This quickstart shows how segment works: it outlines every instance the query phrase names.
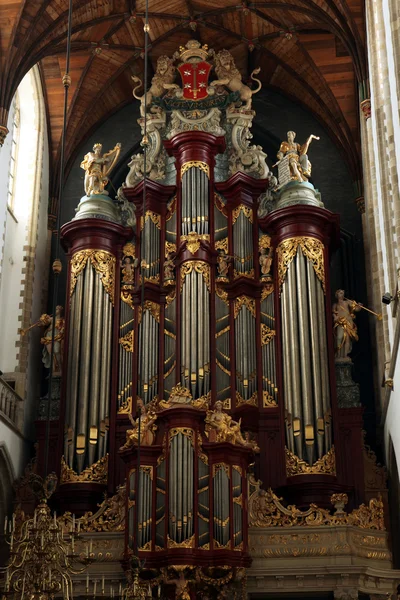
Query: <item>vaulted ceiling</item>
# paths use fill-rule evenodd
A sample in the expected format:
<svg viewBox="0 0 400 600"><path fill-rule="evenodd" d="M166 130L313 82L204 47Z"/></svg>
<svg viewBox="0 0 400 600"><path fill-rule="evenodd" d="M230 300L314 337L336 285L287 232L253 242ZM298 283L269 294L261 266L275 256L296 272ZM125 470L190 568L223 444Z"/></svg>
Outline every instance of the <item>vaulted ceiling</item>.
<svg viewBox="0 0 400 600"><path fill-rule="evenodd" d="M309 109L324 125L344 156L354 180L361 179L358 124L359 89L367 79L364 39L363 0L279 0L244 2L237 0L149 0L150 46L150 76L160 54L171 55L190 38L196 38L218 51L224 47L231 52L245 81L254 67L260 66L263 85L279 91ZM143 77L144 61L144 20L145 0L73 0L71 70L72 83L69 94L66 157L70 165L76 147L103 121L118 109L132 101L132 75ZM52 194L56 193L58 176L64 92L61 80L65 70L68 0L0 0L0 125L6 125L9 105L21 79L32 66L39 63L43 83L48 119L52 172Z"/></svg>

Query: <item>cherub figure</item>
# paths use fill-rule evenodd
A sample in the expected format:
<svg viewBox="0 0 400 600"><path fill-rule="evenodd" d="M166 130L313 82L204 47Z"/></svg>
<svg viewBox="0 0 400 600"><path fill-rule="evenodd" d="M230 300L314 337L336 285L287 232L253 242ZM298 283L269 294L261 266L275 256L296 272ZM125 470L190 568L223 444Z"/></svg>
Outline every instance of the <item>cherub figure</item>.
<svg viewBox="0 0 400 600"><path fill-rule="evenodd" d="M134 273L139 263L139 259L131 256L124 256L121 261L122 273L122 282L126 284L134 284Z"/></svg>
<svg viewBox="0 0 400 600"><path fill-rule="evenodd" d="M173 258L173 253L168 253L165 259L163 267L164 271L164 283L171 282L175 280L175 276L174 272L175 268L175 264Z"/></svg>
<svg viewBox="0 0 400 600"><path fill-rule="evenodd" d="M260 269L262 278L267 278L270 276L270 272L272 264L273 256L273 249L270 247L267 248L263 247L260 251L259 264L260 262Z"/></svg>
<svg viewBox="0 0 400 600"><path fill-rule="evenodd" d="M226 254L225 250L219 248L217 260L217 264L218 278L221 279L227 279L229 270L229 264L233 259L233 257Z"/></svg>

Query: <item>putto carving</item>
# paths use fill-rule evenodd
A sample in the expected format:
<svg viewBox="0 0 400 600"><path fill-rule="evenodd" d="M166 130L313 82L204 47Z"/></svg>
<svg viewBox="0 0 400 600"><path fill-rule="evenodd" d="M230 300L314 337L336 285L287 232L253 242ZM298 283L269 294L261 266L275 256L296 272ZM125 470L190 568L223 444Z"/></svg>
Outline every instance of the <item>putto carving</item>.
<svg viewBox="0 0 400 600"><path fill-rule="evenodd" d="M215 403L215 409L207 411L207 416L205 420L206 424L206 433L210 442L226 442L251 448L254 451L258 453L259 449L256 442L249 439L249 436L244 437L241 430L241 419L237 422L232 419L232 417L223 411L223 404L220 400Z"/></svg>

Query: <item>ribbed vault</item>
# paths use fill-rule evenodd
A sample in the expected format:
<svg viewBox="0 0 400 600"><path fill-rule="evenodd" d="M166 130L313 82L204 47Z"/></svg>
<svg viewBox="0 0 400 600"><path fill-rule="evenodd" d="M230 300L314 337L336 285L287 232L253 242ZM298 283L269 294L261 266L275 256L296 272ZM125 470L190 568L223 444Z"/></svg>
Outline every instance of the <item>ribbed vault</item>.
<svg viewBox="0 0 400 600"><path fill-rule="evenodd" d="M255 66L261 66L261 81L306 107L322 122L344 156L354 181L361 179L358 121L358 105L365 92L366 72L362 0L283 0L244 2L236 0L150 0L150 74L160 54L172 55L179 46L194 37L216 50L227 48L233 55L245 80ZM72 85L70 90L66 147L67 160L70 165L76 148L104 119L132 100L131 74L142 76L144 65L144 0L74 0L71 69ZM55 197L57 189L63 102L62 76L64 72L68 0L30 0L9 2L0 0L0 125L6 125L8 110L14 93L23 76L34 64L39 63L43 82L48 116L52 169L51 195Z"/></svg>

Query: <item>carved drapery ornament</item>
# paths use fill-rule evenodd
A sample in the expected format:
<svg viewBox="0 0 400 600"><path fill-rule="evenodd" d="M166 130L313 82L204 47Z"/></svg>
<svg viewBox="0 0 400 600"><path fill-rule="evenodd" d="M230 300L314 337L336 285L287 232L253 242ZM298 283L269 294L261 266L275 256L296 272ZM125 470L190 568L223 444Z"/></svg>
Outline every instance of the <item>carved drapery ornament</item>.
<svg viewBox="0 0 400 600"><path fill-rule="evenodd" d="M182 292L184 281L186 276L191 273L193 269L202 275L209 291L210 291L210 267L206 262L202 261L188 261L181 266L180 273L181 280L180 283L180 291Z"/></svg>
<svg viewBox="0 0 400 600"><path fill-rule="evenodd" d="M233 224L234 224L239 216L240 212L244 212L243 213L248 220L252 223L253 221L253 209L242 204L241 204L234 209L233 208L232 215L232 220Z"/></svg>
<svg viewBox="0 0 400 600"><path fill-rule="evenodd" d="M146 222L150 219L158 229L161 229L161 216L158 214L152 211L148 210L145 214L145 219L141 218L141 230L143 230L144 226L144 222Z"/></svg>
<svg viewBox="0 0 400 600"><path fill-rule="evenodd" d="M115 256L108 252L103 250L89 249L85 249L75 253L71 258L70 267L70 299L74 292L78 278L85 268L89 259L91 264L100 278L105 290L110 297L111 302L114 306L114 288L115 276L116 260Z"/></svg>
<svg viewBox="0 0 400 600"><path fill-rule="evenodd" d="M287 271L290 265L297 253L299 245L305 257L311 262L317 277L321 282L325 294L325 280L324 257L324 247L321 241L315 238L309 237L294 237L286 239L280 243L277 249L278 261L278 274L279 288L281 289L285 279Z"/></svg>
<svg viewBox="0 0 400 600"><path fill-rule="evenodd" d="M65 462L64 455L61 459L61 469L60 484L71 483L86 483L88 482L102 484L107 484L108 468L108 454L107 454L95 463L78 474Z"/></svg>
<svg viewBox="0 0 400 600"><path fill-rule="evenodd" d="M258 405L258 398L257 391L253 393L251 397L248 399L243 398L237 390L236 393L236 406L240 406L244 404L256 406Z"/></svg>
<svg viewBox="0 0 400 600"><path fill-rule="evenodd" d="M198 161L194 160L193 161L189 161L183 164L181 168L181 178L182 178L185 172L192 168L197 168L201 170L206 174L209 179L210 177L210 168L208 164L202 161Z"/></svg>
<svg viewBox="0 0 400 600"><path fill-rule="evenodd" d="M160 321L160 305L154 302L148 300L144 302L144 311L149 311L154 319L159 323ZM140 323L142 319L142 308L140 305L138 308L138 322Z"/></svg>
<svg viewBox="0 0 400 600"><path fill-rule="evenodd" d="M236 319L242 307L244 306L250 311L254 318L256 315L255 300L247 296L242 295L235 299L234 310L234 318Z"/></svg>
<svg viewBox="0 0 400 600"><path fill-rule="evenodd" d="M334 514L311 503L309 510L300 510L294 505L284 506L281 502L282 498L277 497L271 488L264 490L260 488L261 482L250 479L250 488L255 488L249 498L249 526L264 528L272 527L317 526L332 526L345 525L358 527L362 529L385 530L382 498L372 498L367 505L363 504L348 514L339 508L340 500L335 493L330 499L335 508Z"/></svg>
<svg viewBox="0 0 400 600"><path fill-rule="evenodd" d="M287 476L290 476L306 474L336 474L336 469L335 450L333 445L332 447L326 454L316 461L313 465L309 465L305 460L301 459L287 448L285 448L286 460L286 468Z"/></svg>

